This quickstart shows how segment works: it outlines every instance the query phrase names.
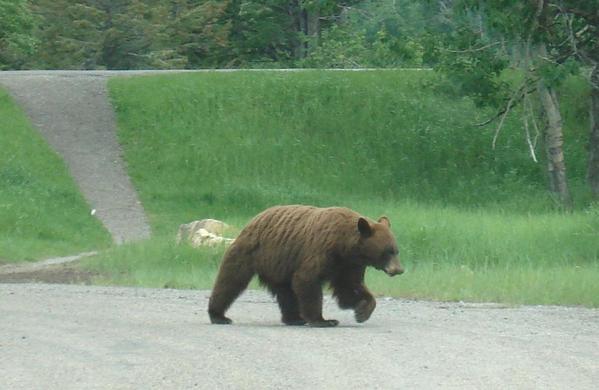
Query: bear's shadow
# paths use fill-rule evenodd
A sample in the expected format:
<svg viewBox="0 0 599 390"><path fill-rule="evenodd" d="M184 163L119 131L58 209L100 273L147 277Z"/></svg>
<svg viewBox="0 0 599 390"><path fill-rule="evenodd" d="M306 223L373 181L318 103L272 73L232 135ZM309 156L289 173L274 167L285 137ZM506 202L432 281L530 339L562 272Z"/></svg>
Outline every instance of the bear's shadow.
<svg viewBox="0 0 599 390"><path fill-rule="evenodd" d="M376 324L341 323L334 327L312 327L308 325L296 326L291 326L281 323L266 321L255 321L249 320L246 322L236 321L228 325L215 325L208 322L201 325L207 326L223 328L278 328L302 331L307 330L311 331L318 330L332 331L335 329L368 329L379 328Z"/></svg>

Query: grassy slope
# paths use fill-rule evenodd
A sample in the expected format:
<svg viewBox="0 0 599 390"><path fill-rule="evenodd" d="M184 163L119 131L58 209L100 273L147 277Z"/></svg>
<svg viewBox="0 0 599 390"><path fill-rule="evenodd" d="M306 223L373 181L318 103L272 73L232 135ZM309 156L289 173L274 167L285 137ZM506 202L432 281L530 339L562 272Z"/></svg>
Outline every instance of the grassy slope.
<svg viewBox="0 0 599 390"><path fill-rule="evenodd" d="M69 175L63 162L49 147L38 133L34 131L22 112L13 102L5 91L0 90L0 171L0 260L5 261L29 260L61 255L69 255L81 252L105 247L110 244L110 236L96 219L89 215L89 209Z"/></svg>
<svg viewBox="0 0 599 390"><path fill-rule="evenodd" d="M422 72L308 72L295 73L242 72L197 74L112 80L110 85L119 116L121 141L126 149L131 174L158 229L169 232L182 220L192 217L189 210L198 210L224 217L249 216L274 203L336 203L347 197L389 197L468 205L510 200L515 190L543 199L543 179L538 167L529 163L526 148L514 126L506 128L499 148L494 153L490 147L491 129L481 130L469 125L485 117L467 100L452 100L436 96L427 85L433 82L431 73Z"/></svg>
<svg viewBox="0 0 599 390"><path fill-rule="evenodd" d="M530 162L517 122L510 120L501 135L498 150L492 151L489 146L493 129L481 130L470 125L486 116L466 99L452 99L434 91L435 75L422 72L313 72L293 73L244 72L195 74L111 80L110 87L118 114L122 140L132 176L160 239L152 243L118 248L102 257L103 264L94 259L90 266L112 272L117 283L185 287L210 287L222 251L216 250L194 251L171 244L178 223L205 217L223 218L241 228L251 215L272 204L301 203L346 205L373 217L386 213L391 218L409 273L393 281L372 271L368 282L378 293L444 299L491 300L513 302L599 305L599 245L595 242L599 232L598 211L592 207L566 215L553 210L544 189L544 177L538 166ZM574 170L570 176L579 181L583 174Z"/></svg>

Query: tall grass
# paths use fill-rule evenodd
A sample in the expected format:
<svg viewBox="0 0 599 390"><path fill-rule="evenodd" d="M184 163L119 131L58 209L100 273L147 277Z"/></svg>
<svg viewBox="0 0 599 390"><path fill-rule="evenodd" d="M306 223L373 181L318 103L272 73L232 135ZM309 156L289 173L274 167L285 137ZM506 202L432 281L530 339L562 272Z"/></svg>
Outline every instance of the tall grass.
<svg viewBox="0 0 599 390"><path fill-rule="evenodd" d="M50 256L67 255L108 246L110 242L110 236L97 220L90 215L89 209L71 178L63 162L56 153L52 151L37 132L33 130L22 111L16 106L5 91L0 90L0 169L0 260L7 261L31 260Z"/></svg>

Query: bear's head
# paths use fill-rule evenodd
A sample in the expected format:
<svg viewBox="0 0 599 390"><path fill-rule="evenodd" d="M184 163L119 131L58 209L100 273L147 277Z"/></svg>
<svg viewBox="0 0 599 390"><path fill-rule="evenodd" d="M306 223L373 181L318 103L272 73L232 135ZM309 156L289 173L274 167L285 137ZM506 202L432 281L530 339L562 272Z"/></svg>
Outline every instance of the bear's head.
<svg viewBox="0 0 599 390"><path fill-rule="evenodd" d="M359 217L357 227L360 237L358 245L360 258L368 265L380 270L382 270L390 276L402 274L404 270L399 260L399 253L396 241L390 229L390 222L388 218L384 216L379 219L377 223L371 223L365 218Z"/></svg>

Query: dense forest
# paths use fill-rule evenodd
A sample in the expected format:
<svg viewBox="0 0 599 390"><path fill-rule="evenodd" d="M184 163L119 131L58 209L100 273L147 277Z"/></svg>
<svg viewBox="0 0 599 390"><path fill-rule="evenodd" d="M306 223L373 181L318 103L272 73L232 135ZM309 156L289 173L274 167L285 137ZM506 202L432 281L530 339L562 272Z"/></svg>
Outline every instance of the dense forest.
<svg viewBox="0 0 599 390"><path fill-rule="evenodd" d="M432 65L435 61L433 41L424 35L443 26L435 4L402 0L393 1L271 0L261 1L215 0L28 0L2 0L0 4L2 18L0 63L3 68L20 69L33 68L92 69L279 67L388 67Z"/></svg>
<svg viewBox="0 0 599 390"><path fill-rule="evenodd" d="M132 69L225 68L433 68L444 76L446 93L473 97L477 105L490 107L496 114L480 125L495 126L494 146L499 137L507 114L521 117L523 138L530 150L531 161L546 163L549 188L563 207L570 208L572 204L564 155L563 117L560 108L560 85L570 76L583 77L587 86L580 91L589 108L588 142L580 146L588 156L587 180L592 196L599 196L599 0L424 0L420 1L400 0L261 0L0 0L0 70L36 69Z"/></svg>

